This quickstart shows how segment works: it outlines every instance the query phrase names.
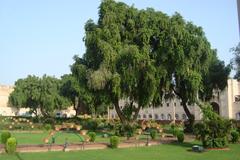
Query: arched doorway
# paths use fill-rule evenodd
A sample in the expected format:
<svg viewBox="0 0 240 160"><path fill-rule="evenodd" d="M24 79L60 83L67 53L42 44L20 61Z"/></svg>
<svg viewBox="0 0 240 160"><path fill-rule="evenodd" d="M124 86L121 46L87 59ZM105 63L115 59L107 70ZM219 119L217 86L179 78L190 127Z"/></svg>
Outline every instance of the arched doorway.
<svg viewBox="0 0 240 160"><path fill-rule="evenodd" d="M212 102L211 105L213 109L213 111L219 115L220 115L220 108L218 103L214 102Z"/></svg>

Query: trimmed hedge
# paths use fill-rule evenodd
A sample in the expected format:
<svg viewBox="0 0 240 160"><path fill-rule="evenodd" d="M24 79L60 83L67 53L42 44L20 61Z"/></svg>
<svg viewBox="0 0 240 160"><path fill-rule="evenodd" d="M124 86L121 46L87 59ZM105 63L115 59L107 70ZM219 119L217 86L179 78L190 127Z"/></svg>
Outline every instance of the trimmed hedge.
<svg viewBox="0 0 240 160"><path fill-rule="evenodd" d="M9 137L10 138L11 137L11 133L7 131L3 131L5 132L2 132L1 137L1 142L2 144L6 144L6 143Z"/></svg>
<svg viewBox="0 0 240 160"><path fill-rule="evenodd" d="M95 142L96 138L96 133L94 132L89 132L88 135L90 139L90 142Z"/></svg>
<svg viewBox="0 0 240 160"><path fill-rule="evenodd" d="M184 141L184 133L182 132L177 132L177 139L179 143L183 143Z"/></svg>
<svg viewBox="0 0 240 160"><path fill-rule="evenodd" d="M6 144L5 149L6 147L6 151L8 154L12 154L16 152L17 142L16 138L12 137L10 138L8 138Z"/></svg>
<svg viewBox="0 0 240 160"><path fill-rule="evenodd" d="M113 148L118 148L119 143L120 141L118 136L112 136L110 139L110 147Z"/></svg>

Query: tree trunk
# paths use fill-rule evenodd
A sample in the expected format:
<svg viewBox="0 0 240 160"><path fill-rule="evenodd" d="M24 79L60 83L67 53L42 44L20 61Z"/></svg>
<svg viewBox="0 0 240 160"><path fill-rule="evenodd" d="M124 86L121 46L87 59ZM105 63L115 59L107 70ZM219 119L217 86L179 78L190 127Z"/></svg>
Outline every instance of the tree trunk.
<svg viewBox="0 0 240 160"><path fill-rule="evenodd" d="M187 106L187 102L186 101L182 101L183 108L188 118L188 122L185 127L187 128L185 128L186 132L193 132L193 125L195 120L195 116L190 112Z"/></svg>
<svg viewBox="0 0 240 160"><path fill-rule="evenodd" d="M116 111L119 117L122 124L126 124L127 121L125 116L123 114L120 108L119 103L117 100L114 104L115 108Z"/></svg>
<svg viewBox="0 0 240 160"><path fill-rule="evenodd" d="M173 89L174 93L182 100L182 104L184 111L186 114L188 118L188 123L186 124L185 125L186 128L185 129L186 132L193 132L193 126L195 119L194 115L192 114L191 113L188 108L187 106L187 102L186 98L182 98L185 97L180 94L181 93L175 92L177 91Z"/></svg>
<svg viewBox="0 0 240 160"><path fill-rule="evenodd" d="M79 100L78 97L75 97L74 103L75 117L79 116L78 115L77 108L78 110L78 104Z"/></svg>

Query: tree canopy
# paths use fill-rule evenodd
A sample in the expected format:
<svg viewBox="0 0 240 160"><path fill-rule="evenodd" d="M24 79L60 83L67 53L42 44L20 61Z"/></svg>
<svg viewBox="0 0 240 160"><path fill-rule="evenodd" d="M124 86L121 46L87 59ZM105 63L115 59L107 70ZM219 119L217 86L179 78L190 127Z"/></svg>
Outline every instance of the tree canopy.
<svg viewBox="0 0 240 160"><path fill-rule="evenodd" d="M89 71L88 82L90 88L96 91L100 91L105 94L114 106L122 122L129 121L136 119L140 109L150 105L156 106L162 103L163 97L169 94L174 94L183 101L183 107L189 118L191 117L190 111L188 110L187 103L194 103L197 99L199 91L204 90L204 77L210 76L215 77L209 71L209 67L214 66L212 59L216 58L216 66L225 69L223 64L217 58L215 52L211 47L201 27L196 26L191 22L186 22L179 13L169 16L159 11L149 8L145 10L138 10L132 6L128 6L121 2L116 2L112 0L103 0L99 8L99 18L97 23L91 20L87 21L85 28L85 35L84 39L86 47L86 52L83 57L82 61ZM130 114L123 114L127 107ZM125 105L119 102L124 99ZM211 89L216 87L215 83ZM223 86L216 86L221 88ZM224 80L226 79L225 73Z"/></svg>
<svg viewBox="0 0 240 160"><path fill-rule="evenodd" d="M234 55L233 62L235 67L236 73L234 77L235 78L239 80L240 80L240 43L234 48L232 48L232 51Z"/></svg>
<svg viewBox="0 0 240 160"><path fill-rule="evenodd" d="M31 113L33 113L37 116L41 114L48 117L53 115L55 110L60 109L58 110L63 109L70 105L69 104L67 100L67 99L60 95L60 88L61 82L59 79L45 75L41 78L34 76L29 76L26 78L17 80L14 87L14 91L10 94L9 99L9 104L16 107L23 108L29 108Z"/></svg>

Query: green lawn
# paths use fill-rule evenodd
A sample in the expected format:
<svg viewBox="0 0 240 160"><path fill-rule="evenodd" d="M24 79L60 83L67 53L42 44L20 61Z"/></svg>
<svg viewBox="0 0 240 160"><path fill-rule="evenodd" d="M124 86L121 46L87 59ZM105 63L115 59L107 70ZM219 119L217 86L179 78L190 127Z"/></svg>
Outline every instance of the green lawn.
<svg viewBox="0 0 240 160"><path fill-rule="evenodd" d="M43 139L47 137L48 137L49 132L35 133L27 133L11 132L12 136L17 138L18 144L44 144L44 143ZM56 144L64 144L66 137L68 141L70 143L79 143L81 142L81 138L79 134L63 132L58 132L54 135ZM97 135L96 141L99 142L107 142L110 140L107 138L102 138L101 135ZM49 141L51 141L51 137L50 136Z"/></svg>
<svg viewBox="0 0 240 160"><path fill-rule="evenodd" d="M133 148L121 149L115 149L93 150L84 151L64 152L58 152L36 153L20 153L19 156L0 155L0 160L79 160L136 160L240 160L240 144L230 145L230 151L209 151L202 153L196 153L188 151L193 144L186 144L182 145L174 144L163 144L163 145L148 147Z"/></svg>
<svg viewBox="0 0 240 160"><path fill-rule="evenodd" d="M38 133L24 132L25 133L17 132L11 132L12 136L17 138L18 144L44 144L44 143L43 139L47 137L48 137L49 132L42 132ZM68 141L70 143L79 143L81 142L81 138L79 134L71 132L58 132L54 135L55 139L55 143L58 144L64 144L66 137ZM96 142L109 142L109 138L104 138L102 137L102 133L97 133ZM144 139L146 139L146 137L147 136L143 135L139 138ZM125 137L120 137L121 140L125 140L127 138ZM49 141L51 141L51 138L49 138Z"/></svg>

